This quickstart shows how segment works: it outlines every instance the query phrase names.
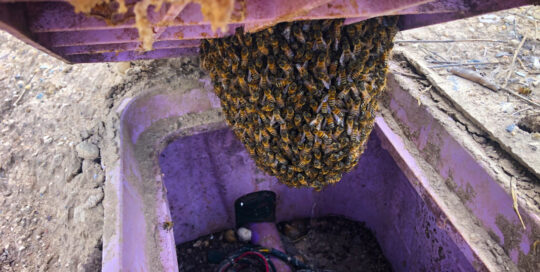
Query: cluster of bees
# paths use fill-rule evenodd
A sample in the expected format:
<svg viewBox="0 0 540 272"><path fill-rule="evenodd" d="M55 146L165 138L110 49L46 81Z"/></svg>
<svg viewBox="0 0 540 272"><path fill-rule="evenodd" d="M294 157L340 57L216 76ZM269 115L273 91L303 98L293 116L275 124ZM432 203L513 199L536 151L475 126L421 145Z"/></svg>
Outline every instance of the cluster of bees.
<svg viewBox="0 0 540 272"><path fill-rule="evenodd" d="M210 72L215 92L219 98L228 124L245 146L257 166L283 183L295 187L312 187L320 191L324 186L340 181L342 174L349 171L357 164L365 143L373 127L378 97L385 85L387 66L386 62L393 45L392 40L397 31L397 17L380 17L345 26L342 19L289 22L279 24L256 33L244 33L240 27L235 35L221 39L203 40L201 44L201 66Z"/></svg>

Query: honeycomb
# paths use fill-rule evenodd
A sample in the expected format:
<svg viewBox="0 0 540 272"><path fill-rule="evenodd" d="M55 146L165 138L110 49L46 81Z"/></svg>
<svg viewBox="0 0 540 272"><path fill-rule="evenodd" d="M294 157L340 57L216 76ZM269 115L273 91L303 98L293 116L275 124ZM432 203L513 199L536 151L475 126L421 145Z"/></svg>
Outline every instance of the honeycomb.
<svg viewBox="0 0 540 272"><path fill-rule="evenodd" d="M201 66L210 73L215 92L219 98L228 124L246 148L258 167L288 186L299 187L310 187L320 190L326 185L340 182L343 173L350 171L357 163L364 150L364 145L373 127L377 100L386 83L387 66L386 61L393 46L392 40L397 31L397 16L375 18L344 27L342 19L289 22L279 24L256 33L244 33L241 28L236 29L236 34L227 38L202 40L201 45Z"/></svg>

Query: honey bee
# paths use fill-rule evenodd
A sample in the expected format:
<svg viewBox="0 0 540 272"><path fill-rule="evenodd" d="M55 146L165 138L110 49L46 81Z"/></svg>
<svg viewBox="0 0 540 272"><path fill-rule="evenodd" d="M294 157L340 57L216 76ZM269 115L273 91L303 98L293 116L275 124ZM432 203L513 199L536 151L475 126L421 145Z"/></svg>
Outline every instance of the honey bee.
<svg viewBox="0 0 540 272"><path fill-rule="evenodd" d="M284 42L280 44L281 49L290 61L294 56L294 54L293 52L289 46L286 42Z"/></svg>
<svg viewBox="0 0 540 272"><path fill-rule="evenodd" d="M326 66L326 54L324 53L320 53L317 57L317 59L315 67L315 72L318 73L327 73Z"/></svg>
<svg viewBox="0 0 540 272"><path fill-rule="evenodd" d="M286 115L285 119L288 121L291 121L293 119L294 115L294 111L292 107L290 106L286 108Z"/></svg>
<svg viewBox="0 0 540 272"><path fill-rule="evenodd" d="M162 228L167 231L168 231L172 230L174 223L171 221L165 221L164 223L163 221Z"/></svg>
<svg viewBox="0 0 540 272"><path fill-rule="evenodd" d="M294 176L294 172L295 173L292 169L288 168L287 171L287 179L292 180Z"/></svg>
<svg viewBox="0 0 540 272"><path fill-rule="evenodd" d="M267 66L270 72L274 75L278 74L277 73L276 65L275 60L276 59L272 56L268 56L267 59Z"/></svg>
<svg viewBox="0 0 540 272"><path fill-rule="evenodd" d="M326 89L329 89L330 87L330 79L328 75L329 74L323 73L316 73L316 78L320 80L323 84Z"/></svg>
<svg viewBox="0 0 540 272"><path fill-rule="evenodd" d="M298 174L297 176L297 180L302 186L306 186L307 184L306 179L305 181L305 176L301 174Z"/></svg>
<svg viewBox="0 0 540 272"><path fill-rule="evenodd" d="M268 73L266 70L260 77L260 82L259 84L261 88L264 88L268 87L269 78L268 77Z"/></svg>
<svg viewBox="0 0 540 272"><path fill-rule="evenodd" d="M255 148L254 144L250 144L246 145L246 148L251 156L254 156L255 154Z"/></svg>
<svg viewBox="0 0 540 272"><path fill-rule="evenodd" d="M336 91L335 87L331 87L328 94L328 103L330 107L335 107L336 105Z"/></svg>
<svg viewBox="0 0 540 272"><path fill-rule="evenodd" d="M359 116L360 103L359 105L359 103L355 103L352 106L351 110L350 108L350 115L357 117Z"/></svg>
<svg viewBox="0 0 540 272"><path fill-rule="evenodd" d="M341 126L337 126L335 130L334 129L333 137L334 139L338 139L340 135L341 135L344 130L345 129Z"/></svg>
<svg viewBox="0 0 540 272"><path fill-rule="evenodd" d="M338 126L342 126L343 124L343 114L339 108L336 107L332 109L332 114Z"/></svg>
<svg viewBox="0 0 540 272"><path fill-rule="evenodd" d="M273 116L274 120L280 124L285 124L285 120L281 117L280 112L278 110L274 110L273 112Z"/></svg>
<svg viewBox="0 0 540 272"><path fill-rule="evenodd" d="M285 130L280 130L280 134L281 138L282 141L288 144L290 144L290 140L288 132Z"/></svg>
<svg viewBox="0 0 540 272"><path fill-rule="evenodd" d="M295 94L298 89L298 87L296 83L292 82L292 83L288 85L288 94L291 95L291 96Z"/></svg>
<svg viewBox="0 0 540 272"><path fill-rule="evenodd" d="M285 165L281 165L279 170L279 174L281 175L285 175L287 171L287 167Z"/></svg>
<svg viewBox="0 0 540 272"><path fill-rule="evenodd" d="M276 101L270 89L265 89L264 92L265 97L268 102L271 103L275 103Z"/></svg>
<svg viewBox="0 0 540 272"><path fill-rule="evenodd" d="M262 39L263 38L258 37L256 40L257 48L260 53L266 56L269 54L269 51L264 42Z"/></svg>
<svg viewBox="0 0 540 272"><path fill-rule="evenodd" d="M308 75L307 67L308 63L308 61L305 61L303 65L297 64L296 63L296 67L298 71L301 78L306 78Z"/></svg>
<svg viewBox="0 0 540 272"><path fill-rule="evenodd" d="M273 111L274 109L274 105L271 103L267 103L262 107L261 108L262 110L268 112Z"/></svg>
<svg viewBox="0 0 540 272"><path fill-rule="evenodd" d="M321 112L324 114L326 114L328 111L328 96L325 96L322 100L316 112L318 113Z"/></svg>
<svg viewBox="0 0 540 272"><path fill-rule="evenodd" d="M315 130L315 135L320 139L321 139L325 140L329 138L327 134L324 131L320 130Z"/></svg>
<svg viewBox="0 0 540 272"><path fill-rule="evenodd" d="M250 78L254 81L258 80L260 77L259 73L254 65L249 65L248 67L248 71L249 73L248 78Z"/></svg>
<svg viewBox="0 0 540 272"><path fill-rule="evenodd" d="M304 121L304 122L308 123L312 120L312 116L311 115L308 111L304 111L302 114Z"/></svg>
<svg viewBox="0 0 540 272"><path fill-rule="evenodd" d="M301 92L297 94L297 97L300 97L297 100L297 101L294 106L295 108L295 110L300 111L302 108L306 103L307 99L303 94L302 92Z"/></svg>
<svg viewBox="0 0 540 272"><path fill-rule="evenodd" d="M347 77L346 70L342 68L340 68L338 73L337 84L339 86L345 85L347 81Z"/></svg>
<svg viewBox="0 0 540 272"><path fill-rule="evenodd" d="M293 82L286 78L279 78L281 79L277 79L275 85L279 88L283 88L287 85L292 84Z"/></svg>
<svg viewBox="0 0 540 272"><path fill-rule="evenodd" d="M286 164L287 162L287 161L281 154L277 153L275 156L276 160L280 163L282 164Z"/></svg>
<svg viewBox="0 0 540 272"><path fill-rule="evenodd" d="M283 108L285 105L281 92L276 92L275 97L276 102L279 108Z"/></svg>
<svg viewBox="0 0 540 272"><path fill-rule="evenodd" d="M299 166L302 167L303 167L309 164L310 163L312 158L311 157L307 151L306 154L307 155L302 155L301 153L300 157L300 161ZM301 172L303 172L302 170Z"/></svg>
<svg viewBox="0 0 540 272"><path fill-rule="evenodd" d="M278 39L274 39L276 38L270 40L270 44L272 48L273 53L276 55L279 53L279 43Z"/></svg>
<svg viewBox="0 0 540 272"><path fill-rule="evenodd" d="M294 122L295 126L298 126L296 127L300 126L302 119L302 117L298 114L297 113L294 117Z"/></svg>
<svg viewBox="0 0 540 272"><path fill-rule="evenodd" d="M314 34L315 42L313 48L315 50L326 50L327 46L326 42L324 41L323 36L321 31L315 31Z"/></svg>
<svg viewBox="0 0 540 272"><path fill-rule="evenodd" d="M309 79L305 79L303 83L304 83L305 88L310 92L312 93L318 90L318 88L316 84L314 83L308 78Z"/></svg>
<svg viewBox="0 0 540 272"><path fill-rule="evenodd" d="M291 26L293 24L289 23L285 23L284 26L282 33L282 34L285 38L287 42L290 42Z"/></svg>
<svg viewBox="0 0 540 272"><path fill-rule="evenodd" d="M266 129L271 135L277 137L278 135L277 130L272 126L267 126Z"/></svg>
<svg viewBox="0 0 540 272"><path fill-rule="evenodd" d="M303 132L306 138L309 142L313 142L313 137L314 139L313 133L312 135L311 130L307 124L306 123L303 127Z"/></svg>
<svg viewBox="0 0 540 272"><path fill-rule="evenodd" d="M347 135L351 136L353 131L354 124L354 120L350 117L348 117L346 121Z"/></svg>
<svg viewBox="0 0 540 272"><path fill-rule="evenodd" d="M317 160L313 160L313 164L312 164L314 168L319 169L319 170L322 169L323 165L321 163L319 159L315 159Z"/></svg>
<svg viewBox="0 0 540 272"><path fill-rule="evenodd" d="M332 116L330 115L326 115L325 120L326 120L326 124L328 128L333 129L334 127L334 120Z"/></svg>
<svg viewBox="0 0 540 272"><path fill-rule="evenodd" d="M339 60L339 63L343 66L349 62L349 60L354 59L354 56L350 49L350 47L349 43L346 38L343 37L341 42L342 46L342 53Z"/></svg>
<svg viewBox="0 0 540 272"><path fill-rule="evenodd" d="M292 31L293 35L297 41L303 44L306 41L301 29L300 28L298 25L293 25L292 27Z"/></svg>
<svg viewBox="0 0 540 272"><path fill-rule="evenodd" d="M261 142L263 147L265 150L269 150L270 149L270 145L269 138L263 138Z"/></svg>
<svg viewBox="0 0 540 272"><path fill-rule="evenodd" d="M293 70L290 64L286 59L282 58L281 57L278 61L278 65L285 73L288 77L293 71Z"/></svg>
<svg viewBox="0 0 540 272"><path fill-rule="evenodd" d="M345 27L346 34L347 34L349 38L352 38L356 36L356 27L353 25L349 25Z"/></svg>
<svg viewBox="0 0 540 272"><path fill-rule="evenodd" d="M305 51L304 47L299 47L301 48L295 49L295 50L294 62L302 62L305 58L304 53L305 55Z"/></svg>
<svg viewBox="0 0 540 272"><path fill-rule="evenodd" d="M329 66L328 71L329 75L332 77L336 76L337 71L338 67L338 61L336 60L334 61L332 61Z"/></svg>
<svg viewBox="0 0 540 272"><path fill-rule="evenodd" d="M343 88L340 93L339 93L337 97L339 100L343 100L347 98L348 94L349 94L350 88Z"/></svg>

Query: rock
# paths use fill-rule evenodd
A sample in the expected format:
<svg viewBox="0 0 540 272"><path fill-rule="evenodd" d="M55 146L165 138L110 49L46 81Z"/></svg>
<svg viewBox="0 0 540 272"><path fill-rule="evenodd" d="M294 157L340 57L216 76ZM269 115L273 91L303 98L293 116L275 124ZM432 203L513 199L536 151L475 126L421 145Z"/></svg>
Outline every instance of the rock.
<svg viewBox="0 0 540 272"><path fill-rule="evenodd" d="M96 188L98 189L93 190L91 195L90 195L85 203L85 207L88 208L92 208L98 205L103 200L104 196L103 190L100 188Z"/></svg>
<svg viewBox="0 0 540 272"><path fill-rule="evenodd" d="M289 224L285 224L284 227L283 231L286 236L293 240L297 239L300 235L300 234L299 230L295 227Z"/></svg>
<svg viewBox="0 0 540 272"><path fill-rule="evenodd" d="M514 130L516 126L515 124L511 124L507 126L506 129L507 132L512 133Z"/></svg>
<svg viewBox="0 0 540 272"><path fill-rule="evenodd" d="M243 242L248 242L251 240L252 234L251 230L250 230L246 228L242 227L238 229L237 232L239 239Z"/></svg>
<svg viewBox="0 0 540 272"><path fill-rule="evenodd" d="M510 41L510 44L513 46L518 46L520 42L519 40L514 39Z"/></svg>
<svg viewBox="0 0 540 272"><path fill-rule="evenodd" d="M97 146L91 143L86 142L82 142L77 145L75 149L76 149L77 154L80 158L92 160L97 159L99 156L99 150Z"/></svg>
<svg viewBox="0 0 540 272"><path fill-rule="evenodd" d="M494 14L488 14L480 16L478 20L483 23L490 23L488 24L496 23L500 21L500 17Z"/></svg>
<svg viewBox="0 0 540 272"><path fill-rule="evenodd" d="M515 109L513 104L509 102L503 102L501 106L501 110L506 113L512 113L514 110Z"/></svg>
<svg viewBox="0 0 540 272"><path fill-rule="evenodd" d="M534 58L533 56L533 68L537 70L540 70L540 58L535 56Z"/></svg>
<svg viewBox="0 0 540 272"><path fill-rule="evenodd" d="M511 15L507 15L509 16L505 16L503 19L505 23L510 24L514 24L515 20L515 16Z"/></svg>
<svg viewBox="0 0 540 272"><path fill-rule="evenodd" d="M193 247L197 248L201 246L202 245L202 241L201 240L197 240L193 245Z"/></svg>
<svg viewBox="0 0 540 272"><path fill-rule="evenodd" d="M234 230L230 229L226 231L225 232L224 237L227 242L232 243L236 242L237 241Z"/></svg>
<svg viewBox="0 0 540 272"><path fill-rule="evenodd" d="M49 144L53 141L52 137L47 135L48 136L43 137L43 143L45 144Z"/></svg>
<svg viewBox="0 0 540 272"><path fill-rule="evenodd" d="M105 177L104 172L99 164L94 162L90 160L84 160L82 164L82 170L84 178L83 182L85 187L94 188L95 188L103 184Z"/></svg>
<svg viewBox="0 0 540 272"><path fill-rule="evenodd" d="M129 62L121 62L116 64L116 68L117 72L123 75L124 75L129 68L131 68L131 63Z"/></svg>

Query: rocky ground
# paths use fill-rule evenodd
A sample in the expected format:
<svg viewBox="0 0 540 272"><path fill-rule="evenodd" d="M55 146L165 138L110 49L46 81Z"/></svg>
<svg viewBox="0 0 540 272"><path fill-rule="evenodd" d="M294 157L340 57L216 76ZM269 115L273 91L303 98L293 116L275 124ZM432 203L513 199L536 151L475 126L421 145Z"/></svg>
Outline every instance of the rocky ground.
<svg viewBox="0 0 540 272"><path fill-rule="evenodd" d="M105 143L110 144L116 128L115 107L126 97L133 96L154 85L180 86L184 77L199 77L202 73L198 68L198 58L190 58L124 63L68 65L24 44L6 33L0 32L0 255L0 271L98 271L101 263L103 216L103 185L107 158L116 156L110 146L103 152ZM460 62L474 60L484 62L502 62L497 65L476 66L491 76L503 84L514 52L523 38L528 35L507 85L512 88L526 87L532 90L528 97L537 101L540 95L538 85L540 79L538 57L540 32L535 24L540 20L539 8L526 7L402 33L396 39L407 40L454 39L477 38L504 39L507 43L459 43L437 44L411 43L403 46L422 53L435 65L445 61ZM509 116L517 123L522 117L536 113L532 107L512 98L506 101L486 100L486 103L496 103L507 110ZM502 102L512 102L511 107Z"/></svg>

